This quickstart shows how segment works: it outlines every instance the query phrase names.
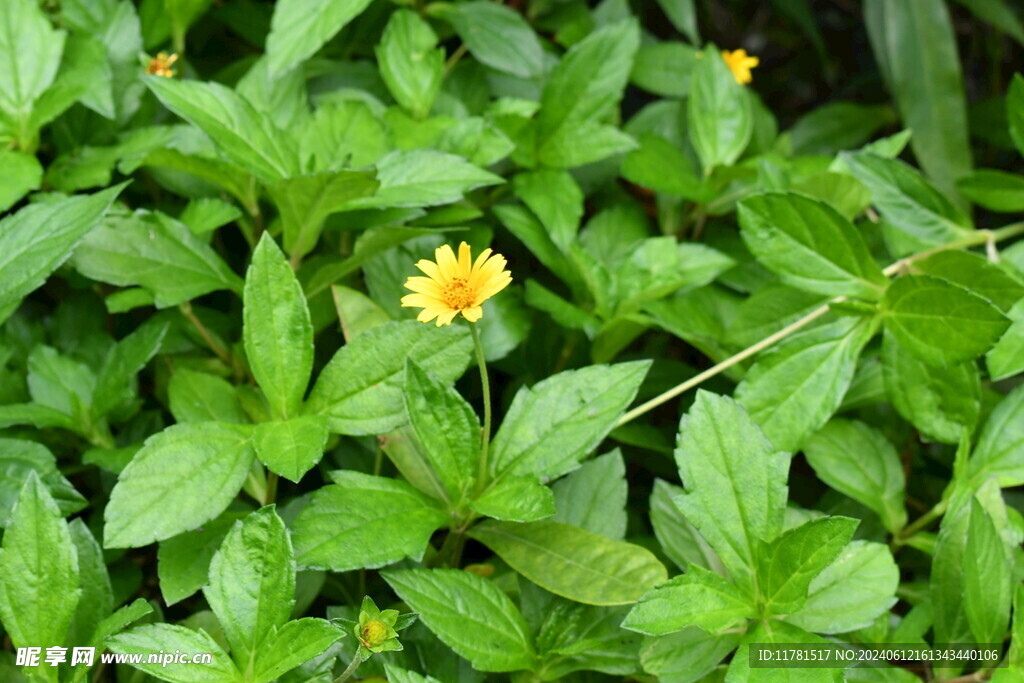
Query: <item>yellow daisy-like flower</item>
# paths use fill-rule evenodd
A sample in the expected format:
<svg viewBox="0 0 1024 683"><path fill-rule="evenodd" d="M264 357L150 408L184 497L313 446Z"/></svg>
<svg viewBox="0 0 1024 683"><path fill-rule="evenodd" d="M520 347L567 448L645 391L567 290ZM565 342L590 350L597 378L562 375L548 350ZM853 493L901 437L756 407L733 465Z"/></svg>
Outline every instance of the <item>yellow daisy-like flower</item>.
<svg viewBox="0 0 1024 683"><path fill-rule="evenodd" d="M147 74L170 78L174 77L175 71L171 68L178 58L177 54L168 54L164 52L160 52L157 56L151 59L146 70Z"/></svg>
<svg viewBox="0 0 1024 683"><path fill-rule="evenodd" d="M507 286L512 280L510 272L504 269L507 263L505 258L486 249L472 262L469 244L461 242L457 259L449 244L438 248L435 253L436 262L421 259L415 266L429 277L416 276L408 278L405 287L416 293L402 297L402 307L423 307L417 318L420 322L428 322L436 318L436 326L447 325L460 313L470 322L476 322L482 315L482 304Z"/></svg>
<svg viewBox="0 0 1024 683"><path fill-rule="evenodd" d="M751 70L759 65L759 58L748 55L744 49L740 49L734 51L722 50L722 57L732 72L737 82L742 85L750 83L752 80Z"/></svg>

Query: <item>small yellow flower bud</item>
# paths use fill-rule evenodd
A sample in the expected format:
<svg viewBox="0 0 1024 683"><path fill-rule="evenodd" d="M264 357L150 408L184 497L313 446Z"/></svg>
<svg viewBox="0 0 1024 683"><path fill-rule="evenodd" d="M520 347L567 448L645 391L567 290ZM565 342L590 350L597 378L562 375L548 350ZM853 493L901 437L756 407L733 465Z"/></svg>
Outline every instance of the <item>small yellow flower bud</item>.
<svg viewBox="0 0 1024 683"><path fill-rule="evenodd" d="M359 639L363 645L369 649L382 645L388 638L388 625L377 619L372 619L362 628Z"/></svg>

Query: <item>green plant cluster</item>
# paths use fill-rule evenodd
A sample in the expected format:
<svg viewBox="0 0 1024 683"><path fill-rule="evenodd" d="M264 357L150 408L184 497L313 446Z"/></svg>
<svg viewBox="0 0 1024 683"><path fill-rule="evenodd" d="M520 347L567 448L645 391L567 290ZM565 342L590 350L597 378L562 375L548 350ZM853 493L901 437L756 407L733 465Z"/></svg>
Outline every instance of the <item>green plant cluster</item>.
<svg viewBox="0 0 1024 683"><path fill-rule="evenodd" d="M1008 0L727 1L723 0L277 0L0 0L0 681L23 682L326 683L692 681L1024 682L1024 238L1024 77L1008 67L1024 45L1020 6ZM417 263L461 242L505 256L513 283L485 301L481 320L426 325L401 300ZM756 668L751 647L829 644L915 646L979 643L997 649L997 660L942 659L917 667ZM212 654L210 663L148 662L151 653ZM734 70L741 45L759 60L751 82ZM80 647L96 649L92 665L51 658ZM862 41L844 55L836 32Z"/></svg>

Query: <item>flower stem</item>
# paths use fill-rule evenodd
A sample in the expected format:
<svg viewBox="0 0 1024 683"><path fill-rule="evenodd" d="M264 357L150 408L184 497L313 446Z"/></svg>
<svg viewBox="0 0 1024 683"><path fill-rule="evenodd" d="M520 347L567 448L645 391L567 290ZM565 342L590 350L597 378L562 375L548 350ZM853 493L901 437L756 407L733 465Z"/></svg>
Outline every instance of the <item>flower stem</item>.
<svg viewBox="0 0 1024 683"><path fill-rule="evenodd" d="M351 662L339 677L334 680L334 683L343 683L349 679L355 672L361 663L361 660L357 651Z"/></svg>
<svg viewBox="0 0 1024 683"><path fill-rule="evenodd" d="M491 402L489 380L483 348L479 332L475 323L469 324L475 347L477 360L479 367L481 379L484 409L484 420L481 432L481 442L477 484L476 485L477 492L482 491L488 476L488 455L491 427Z"/></svg>
<svg viewBox="0 0 1024 683"><path fill-rule="evenodd" d="M847 297L836 297L791 324L749 347L627 412L618 421L614 427L619 427L641 415L715 376L727 369L764 350L801 329L828 312L831 305L845 301ZM913 263L924 259L939 252L982 245L991 245L1010 238L1024 234L1024 221L995 230L978 230L958 240L900 259L884 269L883 273L887 276L891 276L903 270Z"/></svg>

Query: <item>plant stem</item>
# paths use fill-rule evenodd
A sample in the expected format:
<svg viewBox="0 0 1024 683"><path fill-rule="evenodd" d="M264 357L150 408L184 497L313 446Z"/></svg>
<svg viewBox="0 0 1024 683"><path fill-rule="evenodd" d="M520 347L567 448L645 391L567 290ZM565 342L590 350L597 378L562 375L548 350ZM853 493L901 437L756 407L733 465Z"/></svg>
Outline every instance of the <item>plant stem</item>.
<svg viewBox="0 0 1024 683"><path fill-rule="evenodd" d="M897 544L904 544L905 540L909 538L927 526L932 522L943 515L947 506L947 501L943 500L938 503L927 512L913 522L902 529L895 535L894 540Z"/></svg>
<svg viewBox="0 0 1024 683"><path fill-rule="evenodd" d="M268 505L275 502L277 493L277 487L279 476L274 472L268 469L266 481L266 490L265 499L263 502L264 505Z"/></svg>
<svg viewBox="0 0 1024 683"><path fill-rule="evenodd" d="M846 297L841 296L832 299L800 319L740 352L640 405L624 414L614 426L619 427L654 408L699 385L729 368L764 350L801 329L828 312L831 305L845 301ZM887 276L893 276L913 263L943 251L992 244L1020 235L1024 234L1024 221L995 230L978 230L965 237L947 244L938 246L898 260L882 271Z"/></svg>
<svg viewBox="0 0 1024 683"><path fill-rule="evenodd" d="M190 302L187 301L179 305L179 309L182 313L192 324L214 354L233 370L235 367L231 354L224 348L220 345L195 314L192 309Z"/></svg>
<svg viewBox="0 0 1024 683"><path fill-rule="evenodd" d="M334 683L342 683L350 678L354 673L361 663L359 655L357 651L348 667L345 670L339 677L334 680Z"/></svg>
<svg viewBox="0 0 1024 683"><path fill-rule="evenodd" d="M483 348L476 324L469 323L476 351L476 356L480 371L484 409L484 420L481 432L481 441L478 474L478 479L476 485L477 492L482 491L488 476L488 455L491 427L491 402L489 380Z"/></svg>

